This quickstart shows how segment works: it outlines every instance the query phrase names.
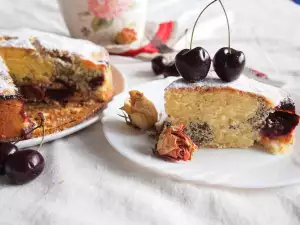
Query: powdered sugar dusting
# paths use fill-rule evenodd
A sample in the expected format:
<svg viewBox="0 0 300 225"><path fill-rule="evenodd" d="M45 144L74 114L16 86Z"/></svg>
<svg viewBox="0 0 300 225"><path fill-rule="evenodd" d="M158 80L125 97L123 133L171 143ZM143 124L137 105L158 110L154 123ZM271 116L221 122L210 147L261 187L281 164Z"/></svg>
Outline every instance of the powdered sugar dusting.
<svg viewBox="0 0 300 225"><path fill-rule="evenodd" d="M23 38L13 38L11 39L5 40L1 42L0 43L0 47L8 47L21 48L30 49L34 50L34 46L32 44L29 39Z"/></svg>
<svg viewBox="0 0 300 225"><path fill-rule="evenodd" d="M17 91L17 90L8 72L8 70L5 64L4 63L3 59L0 56L0 95L5 96L11 95L15 95Z"/></svg>
<svg viewBox="0 0 300 225"><path fill-rule="evenodd" d="M59 50L68 52L70 55L73 54L77 55L84 59L88 60L95 63L96 64L107 64L109 60L109 55L105 49L102 46L96 45L90 42L85 40L73 39L65 37L62 38L58 36L48 35L43 36L45 37L38 37L37 40L44 48L51 51L52 50ZM58 39L66 39L63 41Z"/></svg>
<svg viewBox="0 0 300 225"><path fill-rule="evenodd" d="M75 39L67 37L39 31L28 29L21 29L19 30L0 30L0 34L6 36L11 36L16 38L5 40L0 43L0 47L3 46L15 47L32 49L36 49L32 42L37 40L45 49L50 50L56 50L65 51L71 54L75 54L86 60L90 61L96 64L102 64L106 66L109 61L109 55L105 48L101 46L86 40Z"/></svg>
<svg viewBox="0 0 300 225"><path fill-rule="evenodd" d="M222 88L227 87L246 92L255 93L253 94L261 95L265 97L274 104L274 106L278 105L282 100L288 98L288 95L282 90L276 87L251 79L246 76L242 74L239 79L232 82L225 82L218 78L215 72L211 71L206 78L200 81L193 83L188 82L182 78L175 81L170 84L165 90L172 89L190 88L192 89L196 87L200 87L200 88L204 89L212 87L218 88L218 87Z"/></svg>

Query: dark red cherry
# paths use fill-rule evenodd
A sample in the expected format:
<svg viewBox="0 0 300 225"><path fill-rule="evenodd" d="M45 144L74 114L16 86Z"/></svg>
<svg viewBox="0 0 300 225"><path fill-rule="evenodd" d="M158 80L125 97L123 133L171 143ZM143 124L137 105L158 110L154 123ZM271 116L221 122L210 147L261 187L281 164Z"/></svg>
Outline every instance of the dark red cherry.
<svg viewBox="0 0 300 225"><path fill-rule="evenodd" d="M171 62L165 66L165 68L163 72L163 74L165 78L171 76L180 76L180 75L175 65L175 62L173 61Z"/></svg>
<svg viewBox="0 0 300 225"><path fill-rule="evenodd" d="M39 176L42 172L44 168L45 164L44 158L43 157L38 151L30 149L25 149L27 150L18 151L8 157L5 166L5 171L7 176L11 179L13 183L18 184L23 184L33 180Z"/></svg>
<svg viewBox="0 0 300 225"><path fill-rule="evenodd" d="M162 74L165 68L167 61L165 57L160 55L161 56L157 56L152 59L151 62L152 69L155 74L158 75Z"/></svg>
<svg viewBox="0 0 300 225"><path fill-rule="evenodd" d="M207 51L201 47L197 47L191 50L187 49L182 50L176 55L175 60L175 64L177 69L179 73L186 81L191 82L195 82L204 79L207 75L211 65L211 59Z"/></svg>
<svg viewBox="0 0 300 225"><path fill-rule="evenodd" d="M231 48L231 52L229 54L229 49L228 47L224 47L217 51L217 52L214 57L213 62L213 66L215 71L221 80L222 80L226 82L230 82L235 80L238 79L244 68L245 64L245 56L243 52Z"/></svg>
<svg viewBox="0 0 300 225"><path fill-rule="evenodd" d="M266 119L266 123L264 127L263 127L261 131L263 135L269 137L269 138L276 137L288 134L289 133L294 130L294 128L298 125L299 121L299 116L295 114L287 112L281 111L276 111L274 112L269 114L268 118Z"/></svg>
<svg viewBox="0 0 300 225"><path fill-rule="evenodd" d="M6 162L8 157L18 151L18 150L17 146L11 143L7 142L0 142L0 175L4 175L5 173L5 164Z"/></svg>

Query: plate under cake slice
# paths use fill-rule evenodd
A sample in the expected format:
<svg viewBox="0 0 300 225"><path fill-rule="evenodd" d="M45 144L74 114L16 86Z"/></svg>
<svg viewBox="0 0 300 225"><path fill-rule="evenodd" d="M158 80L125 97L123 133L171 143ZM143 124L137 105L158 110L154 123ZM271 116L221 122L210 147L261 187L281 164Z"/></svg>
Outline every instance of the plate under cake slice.
<svg viewBox="0 0 300 225"><path fill-rule="evenodd" d="M257 143L263 146L266 151L276 154L288 152L293 141L295 128L298 124L300 118L295 113L295 105L291 98L281 90L275 87L250 79L243 75L238 79L232 82L227 83L222 81L216 76L215 72L211 72L204 80L194 83L189 83L183 79L179 79L170 84L165 90L165 109L168 116L167 120L173 124L185 124L185 133L201 148L245 148L250 147Z"/></svg>
<svg viewBox="0 0 300 225"><path fill-rule="evenodd" d="M8 69L0 56L0 139L10 140L23 135L26 131L32 127L32 123L29 119L24 111L24 105L23 101L16 88L8 72Z"/></svg>

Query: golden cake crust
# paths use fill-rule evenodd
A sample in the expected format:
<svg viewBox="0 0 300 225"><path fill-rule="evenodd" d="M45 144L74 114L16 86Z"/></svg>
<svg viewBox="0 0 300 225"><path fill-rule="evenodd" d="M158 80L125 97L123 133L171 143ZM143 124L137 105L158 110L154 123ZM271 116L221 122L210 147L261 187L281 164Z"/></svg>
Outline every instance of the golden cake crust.
<svg viewBox="0 0 300 225"><path fill-rule="evenodd" d="M259 97L263 99L266 103L267 104L273 107L275 107L275 105L268 99L264 96L259 94L252 93L239 90L229 87L210 87L204 88L200 87L196 86L198 87L188 88L179 88L169 89L166 91L171 92L179 93L188 92L192 92L205 93L212 92L210 93L215 93L216 91L220 91L229 92L241 95L248 95L252 97Z"/></svg>

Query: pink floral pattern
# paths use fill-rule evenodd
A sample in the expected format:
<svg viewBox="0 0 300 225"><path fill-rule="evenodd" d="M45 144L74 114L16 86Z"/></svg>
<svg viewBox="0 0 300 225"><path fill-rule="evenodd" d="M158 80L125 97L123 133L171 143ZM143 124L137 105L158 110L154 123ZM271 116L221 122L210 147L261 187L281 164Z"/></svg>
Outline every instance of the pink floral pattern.
<svg viewBox="0 0 300 225"><path fill-rule="evenodd" d="M110 20L119 17L120 13L121 13L127 10L132 4L132 0L88 0L88 11L96 17L101 19Z"/></svg>

